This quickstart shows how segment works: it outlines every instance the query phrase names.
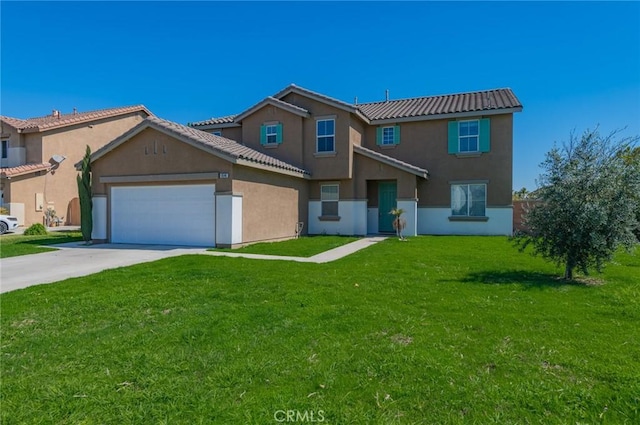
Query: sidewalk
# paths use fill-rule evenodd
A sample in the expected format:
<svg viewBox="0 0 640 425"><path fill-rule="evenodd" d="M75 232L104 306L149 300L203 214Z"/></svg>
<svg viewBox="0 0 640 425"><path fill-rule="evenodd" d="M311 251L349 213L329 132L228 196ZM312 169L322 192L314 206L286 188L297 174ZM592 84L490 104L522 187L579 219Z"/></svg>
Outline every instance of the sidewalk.
<svg viewBox="0 0 640 425"><path fill-rule="evenodd" d="M311 257L276 256L272 255L256 254L228 252L208 251L200 252L199 254L218 256L241 257L252 259L271 260L278 260L313 263L325 263L337 260L377 243L387 238L387 236L369 236L339 247L321 253Z"/></svg>

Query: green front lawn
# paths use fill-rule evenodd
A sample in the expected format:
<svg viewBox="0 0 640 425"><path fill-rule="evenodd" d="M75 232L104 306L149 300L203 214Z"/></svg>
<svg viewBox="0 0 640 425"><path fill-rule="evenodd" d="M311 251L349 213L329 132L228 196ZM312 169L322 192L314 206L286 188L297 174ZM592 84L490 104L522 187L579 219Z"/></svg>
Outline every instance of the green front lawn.
<svg viewBox="0 0 640 425"><path fill-rule="evenodd" d="M30 236L26 236L21 234L17 235L4 235L0 237L0 258L4 258L45 252L56 250L53 248L44 247L41 245L51 245L82 240L81 232L77 231L58 231L54 232L50 232L46 235Z"/></svg>
<svg viewBox="0 0 640 425"><path fill-rule="evenodd" d="M107 271L91 276L2 294L1 423L112 424L131 423L174 424L276 424L287 409L332 424L558 424L579 423L640 424L640 255L621 253L594 285L567 284L555 278L562 270L514 249L504 237L417 237L404 243L392 238L336 262L319 264L191 255Z"/></svg>
<svg viewBox="0 0 640 425"><path fill-rule="evenodd" d="M285 256L306 257L311 257L315 255L358 240L358 237L342 236L307 236L279 242L272 242L258 243L235 249L211 249L213 250L243 253Z"/></svg>

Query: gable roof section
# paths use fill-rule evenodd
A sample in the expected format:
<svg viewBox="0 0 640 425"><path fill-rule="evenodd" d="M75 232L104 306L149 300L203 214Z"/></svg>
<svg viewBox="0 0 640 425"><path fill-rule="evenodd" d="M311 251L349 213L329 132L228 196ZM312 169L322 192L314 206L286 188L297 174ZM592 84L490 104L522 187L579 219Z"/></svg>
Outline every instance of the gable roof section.
<svg viewBox="0 0 640 425"><path fill-rule="evenodd" d="M154 115L143 105L131 106L105 109L83 112L79 112L67 114L51 115L33 118L29 118L25 120L2 116L0 116L0 119L23 133L40 132L63 127L109 118L136 112L144 112L149 116Z"/></svg>
<svg viewBox="0 0 640 425"><path fill-rule="evenodd" d="M371 120L372 124L402 120L406 121L413 120L438 118L442 115L489 113L499 113L518 112L522 110L522 105L510 88L502 88L483 91L433 96L359 104L358 109Z"/></svg>
<svg viewBox="0 0 640 425"><path fill-rule="evenodd" d="M354 145L353 147L355 152L371 159L384 163L393 167L410 173L423 178L428 179L429 174L427 170L422 168L388 156L383 154L366 148L359 145Z"/></svg>
<svg viewBox="0 0 640 425"><path fill-rule="evenodd" d="M147 128L152 128L235 164L258 168L303 178L309 177L309 172L250 148L235 141L153 116L150 116L133 128L116 139L95 152L91 157L93 162Z"/></svg>
<svg viewBox="0 0 640 425"><path fill-rule="evenodd" d="M369 123L369 118L364 115L360 110L353 105L348 103L307 89L291 83L290 85L273 96L278 99L281 99L291 93L296 93L315 100L355 114L365 122Z"/></svg>
<svg viewBox="0 0 640 425"><path fill-rule="evenodd" d="M28 164L14 167L4 168L0 168L0 178L10 178L19 176L40 171L48 171L53 165L49 163L42 163L40 164Z"/></svg>
<svg viewBox="0 0 640 425"><path fill-rule="evenodd" d="M303 117L310 117L309 111L303 108L283 101L272 96L268 96L268 97L259 102L235 117L234 120L236 122L240 122L245 118L250 115L267 105L271 105Z"/></svg>

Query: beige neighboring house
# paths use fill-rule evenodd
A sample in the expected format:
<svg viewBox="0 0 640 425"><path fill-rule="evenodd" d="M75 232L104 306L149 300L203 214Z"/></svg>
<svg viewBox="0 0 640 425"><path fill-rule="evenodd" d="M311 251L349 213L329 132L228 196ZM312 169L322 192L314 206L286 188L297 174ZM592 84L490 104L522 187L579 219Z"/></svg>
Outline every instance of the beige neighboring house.
<svg viewBox="0 0 640 425"><path fill-rule="evenodd" d="M35 223L44 223L45 213L49 208L54 210L60 224L80 225L80 217L75 163L81 160L88 144L94 152L152 114L143 105L133 106L64 114L54 110L50 115L36 118L22 119L0 116L0 136L2 152L0 167L0 191L2 205L18 218L20 225L28 226Z"/></svg>
<svg viewBox="0 0 640 425"><path fill-rule="evenodd" d="M391 208L403 208L407 235L446 234L511 235L513 213L512 190L513 114L522 110L521 103L509 88L357 104L351 104L292 84L238 114L182 125L151 116L92 156L94 203L94 239L125 243L160 243L213 246L234 246L258 241L291 238L302 228L302 233L356 235L393 232Z"/></svg>

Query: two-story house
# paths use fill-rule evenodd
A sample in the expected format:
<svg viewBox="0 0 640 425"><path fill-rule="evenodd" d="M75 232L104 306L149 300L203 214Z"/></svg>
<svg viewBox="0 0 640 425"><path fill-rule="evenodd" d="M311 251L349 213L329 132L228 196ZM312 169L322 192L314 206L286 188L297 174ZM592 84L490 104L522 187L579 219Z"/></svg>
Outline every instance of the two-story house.
<svg viewBox="0 0 640 425"><path fill-rule="evenodd" d="M95 153L92 162L94 174L94 238L115 242L168 243L231 246L244 243L293 237L302 222L304 233L356 235L393 231L391 208L403 208L407 225L404 234L510 234L512 230L512 171L513 115L523 107L510 89L503 89L357 104L350 104L291 84L238 114L182 125L151 117Z"/></svg>
<svg viewBox="0 0 640 425"><path fill-rule="evenodd" d="M36 118L22 119L0 116L0 135L1 149L0 172L0 195L2 205L18 218L19 224L28 226L34 223L42 223L48 209L55 210L58 218L63 224L80 225L80 217L75 163L82 159L87 145L96 150L134 126L152 114L142 105L83 112L74 111L68 114L63 114L55 110L50 115Z"/></svg>

